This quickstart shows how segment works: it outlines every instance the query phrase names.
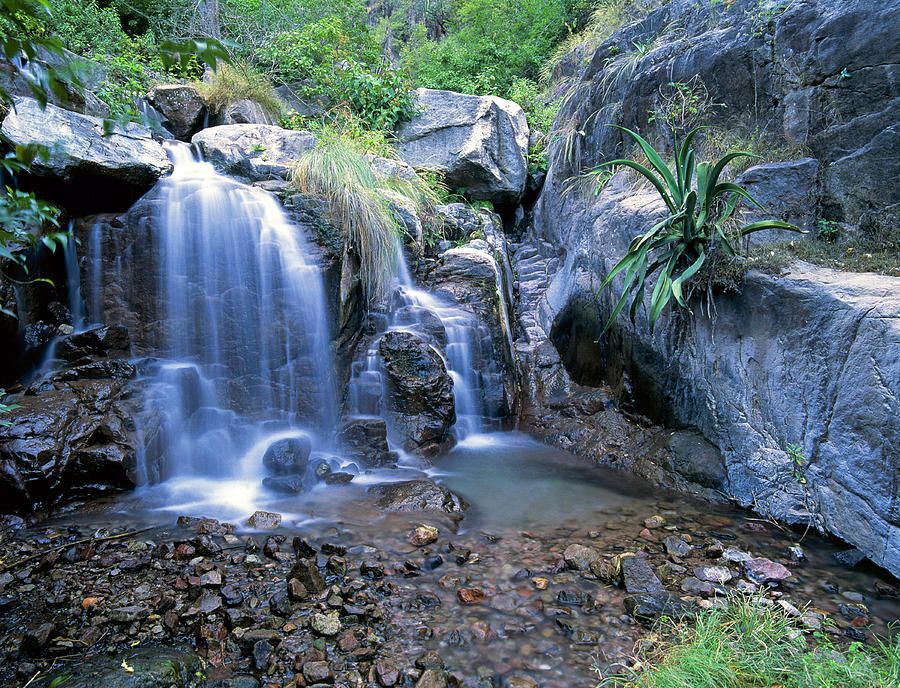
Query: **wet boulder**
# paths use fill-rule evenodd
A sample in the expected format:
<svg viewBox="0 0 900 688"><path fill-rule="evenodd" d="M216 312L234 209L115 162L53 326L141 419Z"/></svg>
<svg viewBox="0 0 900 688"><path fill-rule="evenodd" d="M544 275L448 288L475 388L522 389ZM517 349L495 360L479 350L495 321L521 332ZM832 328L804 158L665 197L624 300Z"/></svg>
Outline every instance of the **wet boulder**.
<svg viewBox="0 0 900 688"><path fill-rule="evenodd" d="M282 129L278 126L262 124L232 124L208 128L194 135L191 140L209 161L224 173L245 176L255 180L265 180L275 178L288 179L294 164L302 153L315 147L316 140L312 133Z"/></svg>
<svg viewBox="0 0 900 688"><path fill-rule="evenodd" d="M376 506L386 511L393 512L413 512L417 511L432 512L441 512L453 515L462 515L469 505L466 501L448 489L429 480L412 480L403 482L374 485L368 489L368 493L376 498Z"/></svg>
<svg viewBox="0 0 900 688"><path fill-rule="evenodd" d="M65 370L47 379L37 381L24 393L9 397L4 402L17 405L9 414L10 427L0 428L0 498L4 511L27 512L35 508L50 506L75 497L91 497L133 488L137 480L137 456L145 441L151 441L159 431L149 421L143 428L143 440L136 430L134 417L141 410L133 407L132 380L134 368L124 361L103 360ZM119 362L125 366L111 370Z"/></svg>
<svg viewBox="0 0 900 688"><path fill-rule="evenodd" d="M175 138L184 141L189 141L191 136L202 128L207 114L206 104L199 92L192 86L180 84L155 85L147 94L147 100L165 119L165 125L172 133Z"/></svg>
<svg viewBox="0 0 900 688"><path fill-rule="evenodd" d="M173 168L161 145L152 139L150 130L146 127L132 123L117 127L113 133L104 136L104 123L100 118L68 111L51 104L42 109L36 99L15 97L15 108L3 119L2 132L13 145L36 144L46 146L51 151L47 160L36 159L30 171L38 177L50 177L63 182L75 182L86 185L92 181L108 190L110 181L144 190Z"/></svg>
<svg viewBox="0 0 900 688"><path fill-rule="evenodd" d="M365 417L349 420L343 425L338 434L338 442L347 457L369 465L380 467L395 463L398 459L397 453L390 451L387 440L387 427L384 419L375 417Z"/></svg>
<svg viewBox="0 0 900 688"><path fill-rule="evenodd" d="M276 475L302 475L306 470L311 449L311 440L306 435L296 437L280 439L269 445L263 457L263 463L266 469Z"/></svg>
<svg viewBox="0 0 900 688"><path fill-rule="evenodd" d="M515 205L524 195L527 175L528 127L523 110L513 102L492 96L474 96L445 91L420 88L415 92L422 111L397 129L399 154L413 167L440 169L445 172L447 185L454 188L464 188L470 197L503 205Z"/></svg>
<svg viewBox="0 0 900 688"><path fill-rule="evenodd" d="M453 393L453 382L439 354L431 346L411 332L392 331L385 334L379 342L379 351L383 359L390 390L388 407L393 421L404 435L404 445L407 450L429 455L437 453L456 417Z"/></svg>

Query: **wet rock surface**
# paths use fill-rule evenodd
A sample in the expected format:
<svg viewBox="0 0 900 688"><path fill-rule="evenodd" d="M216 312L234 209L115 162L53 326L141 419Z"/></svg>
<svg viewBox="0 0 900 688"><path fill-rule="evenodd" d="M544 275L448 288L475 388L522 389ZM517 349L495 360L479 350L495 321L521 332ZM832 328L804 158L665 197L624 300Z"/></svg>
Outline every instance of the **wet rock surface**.
<svg viewBox="0 0 900 688"><path fill-rule="evenodd" d="M9 569L0 574L0 684L19 685L38 673L41 687L64 673L73 676L73 685L154 686L230 687L327 685L394 686L498 685L561 688L590 684L598 650L604 666L631 661L634 646L660 614L688 616L728 595L756 589L763 603L803 617L805 626L828 633L838 644L882 632L900 607L896 582L881 581L864 572L828 568L835 548L812 538L803 541L804 564L794 562L795 538L745 520L743 514L723 506L661 498L634 506L619 506L549 527L470 528L460 535L447 515L432 514L424 526L420 514L389 513L372 525L318 523L299 527L287 517L272 531L251 534L211 519L181 517L177 523L136 531L102 525L102 506L29 529L2 531L0 558ZM734 577L722 583L700 581L694 574L723 581L725 569ZM671 537L692 547L676 554Z"/></svg>
<svg viewBox="0 0 900 688"><path fill-rule="evenodd" d="M411 332L393 331L387 333L381 338L378 348L383 360L390 387L389 408L394 422L403 434L405 448L430 456L437 454L456 418L453 390L453 382L440 355L426 342Z"/></svg>

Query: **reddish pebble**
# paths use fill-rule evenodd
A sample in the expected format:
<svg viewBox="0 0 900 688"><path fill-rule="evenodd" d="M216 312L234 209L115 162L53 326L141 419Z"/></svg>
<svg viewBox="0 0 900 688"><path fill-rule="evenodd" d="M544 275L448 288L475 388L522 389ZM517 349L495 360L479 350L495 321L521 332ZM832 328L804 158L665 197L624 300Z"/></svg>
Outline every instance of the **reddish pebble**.
<svg viewBox="0 0 900 688"><path fill-rule="evenodd" d="M462 604L476 604L482 602L484 599L484 593L482 590L473 588L462 588L457 591L457 597Z"/></svg>

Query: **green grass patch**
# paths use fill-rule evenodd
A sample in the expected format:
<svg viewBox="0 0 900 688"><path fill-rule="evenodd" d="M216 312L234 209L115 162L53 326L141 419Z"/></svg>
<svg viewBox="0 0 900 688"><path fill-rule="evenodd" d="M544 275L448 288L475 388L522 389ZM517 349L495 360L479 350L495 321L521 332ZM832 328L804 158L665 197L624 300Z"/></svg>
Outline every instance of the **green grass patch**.
<svg viewBox="0 0 900 688"><path fill-rule="evenodd" d="M316 148L303 154L297 164L292 177L293 184L300 192L323 199L328 203L332 222L343 230L344 248L350 251L359 259L359 276L365 298L375 301L384 297L394 273L398 240L405 228L401 216L403 208L417 215L424 222L428 222L438 199L432 187L415 174L406 176L399 167L397 174L376 172L365 149L355 146L353 142L337 138L319 142Z"/></svg>
<svg viewBox="0 0 900 688"><path fill-rule="evenodd" d="M860 643L839 644L830 634L818 631L811 633L804 629L799 620L760 597L734 597L717 607L701 611L692 622L679 622L663 619L638 654L634 667L612 675L597 669L600 677L599 687L636 688L890 688L900 685L900 637L876 641L868 646Z"/></svg>
<svg viewBox="0 0 900 688"><path fill-rule="evenodd" d="M210 81L195 84L212 112L219 112L229 104L244 99L258 103L276 122L281 114L282 104L268 78L248 65L238 63L231 65L221 64L212 75Z"/></svg>

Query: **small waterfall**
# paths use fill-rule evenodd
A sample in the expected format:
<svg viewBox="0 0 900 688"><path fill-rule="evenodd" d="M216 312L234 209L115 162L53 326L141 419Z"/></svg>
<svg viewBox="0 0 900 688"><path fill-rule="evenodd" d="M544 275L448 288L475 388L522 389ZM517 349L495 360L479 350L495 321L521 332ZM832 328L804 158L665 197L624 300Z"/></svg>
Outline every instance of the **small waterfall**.
<svg viewBox="0 0 900 688"><path fill-rule="evenodd" d="M67 305L72 317L72 325L77 333L87 327L87 313L84 300L82 296L78 265L78 257L75 238L72 234L73 223L70 222L69 229L70 235L67 239L64 246L64 257L66 276Z"/></svg>
<svg viewBox="0 0 900 688"><path fill-rule="evenodd" d="M322 272L308 256L312 254L299 230L289 222L272 195L216 174L212 166L196 159L188 145L173 144L168 148L175 170L128 213L125 230L99 221L87 230L84 274L88 305L93 319L124 323L133 334L135 352L149 357L140 365L147 377L145 414L162 430L149 440L145 471L151 483L173 477L260 480L263 474L261 459L270 438L304 434L315 438L315 445L328 444L336 422L336 392Z"/></svg>
<svg viewBox="0 0 900 688"><path fill-rule="evenodd" d="M378 333L364 359L355 365L348 395L348 407L353 414L386 416L386 410L383 405L386 393L380 358L377 346L380 335L389 330L412 330L429 338L429 331L433 329L429 322L437 319L446 338L445 346L435 346L441 355L453 382L453 390L457 419L453 429L458 439L483 432L486 413L483 398L481 375L476 364L475 352L479 345L477 337L479 323L473 314L417 286L411 275L398 238L396 249L397 258L392 293L389 299L389 312L375 328Z"/></svg>

